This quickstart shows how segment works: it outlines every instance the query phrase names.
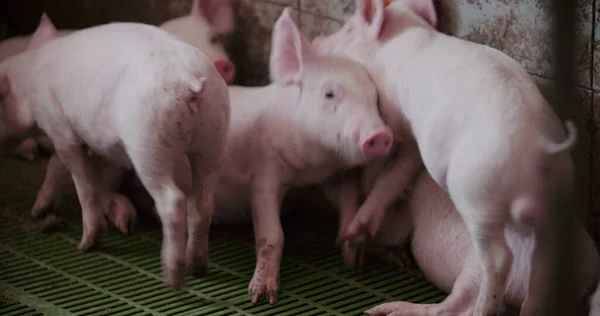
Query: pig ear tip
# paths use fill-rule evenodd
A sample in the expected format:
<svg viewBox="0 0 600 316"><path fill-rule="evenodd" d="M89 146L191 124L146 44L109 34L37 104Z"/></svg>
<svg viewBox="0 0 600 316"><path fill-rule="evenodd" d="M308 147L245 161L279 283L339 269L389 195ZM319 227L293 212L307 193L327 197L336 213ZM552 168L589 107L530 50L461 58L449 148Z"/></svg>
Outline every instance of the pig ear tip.
<svg viewBox="0 0 600 316"><path fill-rule="evenodd" d="M292 7L290 6L286 6L283 11L283 15L287 17L290 17L290 15L292 11Z"/></svg>

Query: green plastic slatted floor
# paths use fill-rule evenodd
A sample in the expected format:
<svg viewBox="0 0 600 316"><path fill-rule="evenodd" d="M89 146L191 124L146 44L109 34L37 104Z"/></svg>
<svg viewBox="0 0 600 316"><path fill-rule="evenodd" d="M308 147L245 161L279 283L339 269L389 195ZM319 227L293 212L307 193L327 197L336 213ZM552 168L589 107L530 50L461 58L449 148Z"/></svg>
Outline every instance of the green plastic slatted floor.
<svg viewBox="0 0 600 316"><path fill-rule="evenodd" d="M179 291L168 291L161 278L161 267L159 257L161 235L159 227L141 224L134 235L124 236L112 229L103 237L101 250L85 254L77 252L75 248L80 236L80 226L76 220L71 220L57 232L43 234L27 215L43 172L39 164L0 159L0 272L0 315L266 315L361 315L367 308L386 301L402 299L414 302L439 302L445 296L424 279L417 270L403 271L382 263L369 262L359 271L344 268L339 251L332 246L336 231L335 222L327 219L297 218L292 225L284 225L286 243L281 268L281 284L279 300L274 306L264 303L253 305L249 302L247 287L254 270L255 257L251 231L244 228L241 233L215 229L211 231L210 262L207 276L189 278L187 286ZM72 195L62 204L76 210L76 203Z"/></svg>

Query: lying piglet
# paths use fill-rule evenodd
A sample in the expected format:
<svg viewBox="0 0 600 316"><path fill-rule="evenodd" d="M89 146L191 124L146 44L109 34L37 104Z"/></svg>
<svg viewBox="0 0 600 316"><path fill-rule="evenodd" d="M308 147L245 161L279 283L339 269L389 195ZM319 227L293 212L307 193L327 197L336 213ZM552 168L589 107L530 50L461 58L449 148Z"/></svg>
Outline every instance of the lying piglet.
<svg viewBox="0 0 600 316"><path fill-rule="evenodd" d="M383 118L395 131L396 136L413 136L425 167L437 184L446 190L464 221L472 239L476 256L481 262L482 280L474 315L498 315L514 256L503 233L505 229L520 229L524 234L533 233L536 241L531 260L532 271L521 315L536 315L545 305L549 264L553 245L547 217L552 208L568 208L572 198L573 180L572 160L568 152L576 142L577 130L572 122L566 122L567 134L559 119L544 99L531 78L519 63L498 50L443 34L435 30L437 18L432 0L401 0L393 2L384 10L381 0L355 0L356 11L340 31L325 38L317 38L314 42L322 53L344 54L366 65L379 91ZM377 232L385 211L419 170L417 155L396 158L396 165L380 175L372 191L346 232L350 236L360 235L362 227L367 227L372 235ZM432 94L431 87L439 88Z"/></svg>
<svg viewBox="0 0 600 316"><path fill-rule="evenodd" d="M235 76L235 67L230 60L217 36L230 34L234 27L233 9L229 0L194 0L190 14L183 17L176 18L163 23L160 27L185 42L198 48L212 61L223 78L228 84L232 83ZM42 135L35 138L30 138L26 140L15 150L15 154L31 161L35 160L38 155L38 146L49 152L54 152L53 145L46 136ZM7 39L0 43L0 62L25 50L32 36L20 36ZM77 30L65 29L56 31L56 36L60 37L70 34Z"/></svg>
<svg viewBox="0 0 600 316"><path fill-rule="evenodd" d="M51 139L60 158L72 175L82 209L83 233L78 249L85 252L97 245L106 223L103 212L107 191L87 154L88 149L101 158L106 168L133 168L156 203L163 225L162 259L165 282L174 289L184 283L183 267L194 269L207 263L208 251L208 233L212 208L213 173L222 162L229 119L229 100L226 84L210 61L197 49L154 26L135 23L115 23L89 28L54 40L54 30L39 30L49 26L41 22L37 32L45 35L29 42L33 49L0 62L0 142L7 146L16 145L26 137L33 136L39 130ZM187 207L191 220L186 219L186 195L176 186L173 172L177 158L185 155L190 159L193 178L193 192L187 195ZM186 231L189 235L186 254Z"/></svg>
<svg viewBox="0 0 600 316"><path fill-rule="evenodd" d="M381 305L365 312L370 315L459 315L473 315L476 298L480 288L483 274L465 223L457 211L448 195L431 177L427 172L422 172L418 178L407 199L399 201L397 207L387 212L375 242L378 246L391 247L402 246L409 236L413 256L417 264L426 277L439 288L450 295L444 302L437 304L415 304L407 302L394 302ZM506 311L513 311L516 315L526 296L529 276L532 268L530 258L534 250L534 235L525 235L509 227L503 231L508 245L514 255L507 281L507 287L504 293L504 300L509 307ZM600 257L593 241L577 218L573 218L575 257L576 264L573 277L576 281L580 306L573 306L572 315L584 315L583 311L587 308L587 299L598 281L600 265ZM367 168L363 179L362 193L366 196L369 192L377 172Z"/></svg>

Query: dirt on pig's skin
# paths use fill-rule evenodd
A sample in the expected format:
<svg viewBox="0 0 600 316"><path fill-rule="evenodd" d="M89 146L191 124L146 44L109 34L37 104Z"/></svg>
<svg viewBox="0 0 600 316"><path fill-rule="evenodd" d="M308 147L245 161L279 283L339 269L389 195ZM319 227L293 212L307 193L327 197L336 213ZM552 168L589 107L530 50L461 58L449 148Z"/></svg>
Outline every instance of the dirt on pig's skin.
<svg viewBox="0 0 600 316"><path fill-rule="evenodd" d="M265 260L271 260L273 253L275 249L274 245L268 244L267 245L267 241L265 238L261 238L258 243L257 246L259 250L260 256Z"/></svg>

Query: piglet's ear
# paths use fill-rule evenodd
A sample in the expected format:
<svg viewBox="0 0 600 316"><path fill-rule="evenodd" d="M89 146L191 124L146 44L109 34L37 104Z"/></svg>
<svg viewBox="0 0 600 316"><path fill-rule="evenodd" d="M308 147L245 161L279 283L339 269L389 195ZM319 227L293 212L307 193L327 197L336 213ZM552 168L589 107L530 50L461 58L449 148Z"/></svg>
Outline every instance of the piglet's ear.
<svg viewBox="0 0 600 316"><path fill-rule="evenodd" d="M300 31L290 16L291 11L291 7L286 7L276 22L274 26L272 37L272 43L270 59L270 76L272 81L288 84L300 82L303 70L307 62L309 62L313 55L312 50L308 41Z"/></svg>
<svg viewBox="0 0 600 316"><path fill-rule="evenodd" d="M364 23L365 30L367 35L373 38L377 38L381 30L384 20L384 0L355 0L355 13Z"/></svg>
<svg viewBox="0 0 600 316"><path fill-rule="evenodd" d="M437 19L438 21L437 15L436 8L434 0L407 0L408 3L413 12L414 12L426 21L433 27L437 27Z"/></svg>
<svg viewBox="0 0 600 316"><path fill-rule="evenodd" d="M191 17L201 19L206 19L212 26L215 33L220 34L227 34L232 32L235 26L233 8L230 0L193 0L192 9L190 15Z"/></svg>
<svg viewBox="0 0 600 316"><path fill-rule="evenodd" d="M45 12L43 13L38 26L36 30L30 39L26 50L33 50L37 49L57 37L57 31L55 27L50 19Z"/></svg>

